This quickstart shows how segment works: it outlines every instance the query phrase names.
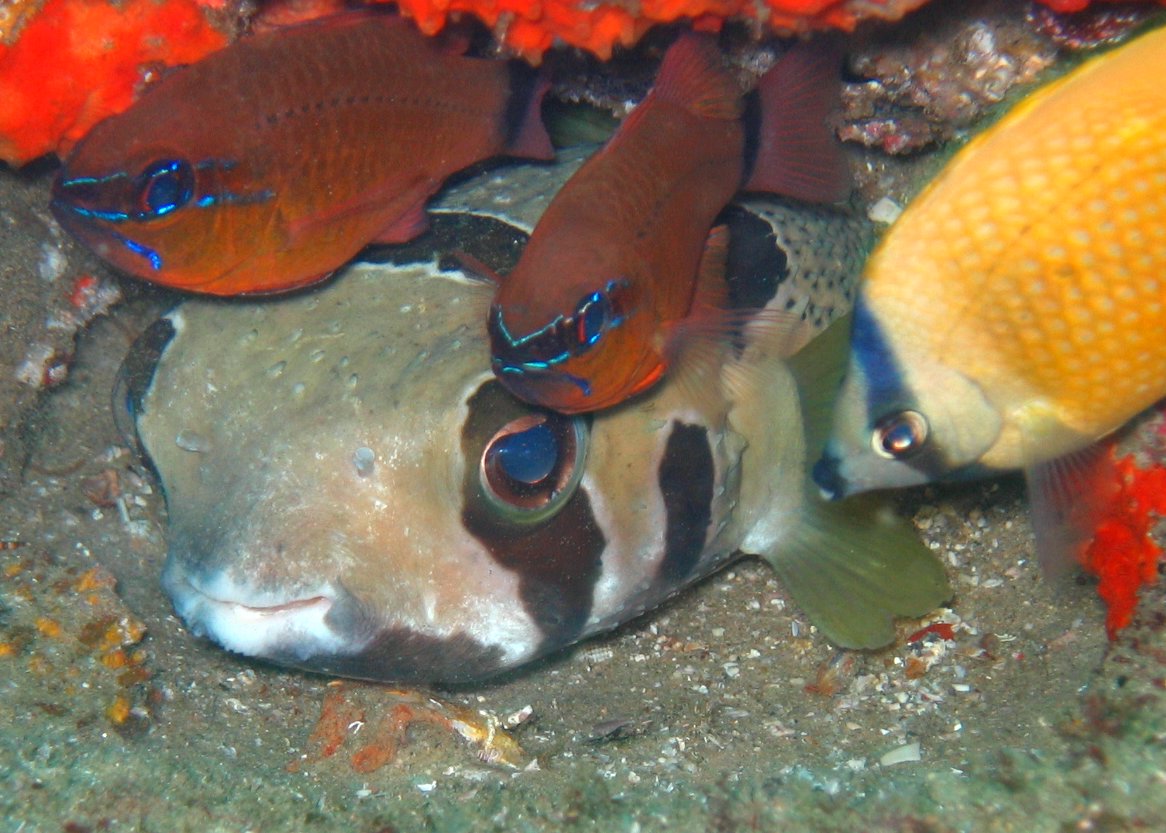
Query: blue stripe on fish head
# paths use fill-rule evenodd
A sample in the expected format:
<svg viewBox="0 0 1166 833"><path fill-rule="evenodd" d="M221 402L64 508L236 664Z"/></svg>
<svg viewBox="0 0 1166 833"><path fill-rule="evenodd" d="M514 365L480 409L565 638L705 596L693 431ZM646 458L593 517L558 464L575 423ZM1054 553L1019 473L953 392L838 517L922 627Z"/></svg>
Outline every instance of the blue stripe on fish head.
<svg viewBox="0 0 1166 833"><path fill-rule="evenodd" d="M226 205L247 205L271 201L276 194L268 188L249 193L237 193L222 189L218 174L235 168L237 163L231 160L207 159L193 164L182 158L159 157L146 164L137 175L119 171L100 176L69 177L65 168L54 183L50 206L59 221L84 239L96 235L106 234L131 253L145 260L150 271L161 272L165 264L161 251L130 235L103 226L124 226L131 223L149 223L174 217L186 206L205 209Z"/></svg>
<svg viewBox="0 0 1166 833"><path fill-rule="evenodd" d="M532 401L540 401L536 388L556 378L577 386L585 397L591 395L591 382L587 378L565 371L559 366L590 351L602 340L604 335L622 324L628 313L629 282L622 278L608 280L601 289L582 295L571 314L558 314L546 324L526 334L516 336L507 325L503 306L496 303L491 306L487 327L491 340L492 368L501 380L519 395Z"/></svg>
<svg viewBox="0 0 1166 833"><path fill-rule="evenodd" d="M904 407L901 369L880 326L860 294L854 306L850 345L848 376L843 382L843 392L836 406L835 435L827 444L825 451L812 468L811 477L827 500L837 500L869 487L863 485L865 478L858 468L868 469L872 463L881 468L889 463L874 459L870 439L877 423L886 415ZM837 432L843 427L843 437Z"/></svg>
<svg viewBox="0 0 1166 833"><path fill-rule="evenodd" d="M902 371L879 325L860 295L854 308L851 341L851 355L862 372L866 383L866 409L870 428L883 413L899 404L903 396L903 380Z"/></svg>
<svg viewBox="0 0 1166 833"><path fill-rule="evenodd" d="M836 434L812 471L813 479L831 500L871 488L903 487L940 479L964 479L983 475L984 470L977 462L978 455L993 442L998 432L998 414L973 382L939 363L916 360L906 369L861 294L855 306L849 373L857 377L846 379L835 422ZM952 430L953 416L944 403L959 403L964 430Z"/></svg>
<svg viewBox="0 0 1166 833"><path fill-rule="evenodd" d="M234 160L211 158L192 163L185 159L162 156L151 160L136 175L120 171L101 176L67 177L67 167L53 184L52 204L59 211L67 211L81 218L115 224L130 222L150 222L168 217L188 205L200 208L209 208L221 205L247 205L271 201L276 195L270 188L246 192L231 191L223 187L218 175L238 167Z"/></svg>
<svg viewBox="0 0 1166 833"><path fill-rule="evenodd" d="M492 380L482 385L468 400L468 414L463 427L461 445L466 464L463 486L462 522L467 531L478 540L497 563L519 577L519 593L524 609L544 635L537 653L545 653L575 641L581 635L592 610L595 586L602 571L602 556L608 542L595 517L588 494L575 477L574 483L556 492L557 486L548 481L548 497L559 502L552 515L525 522L520 512L506 513L485 493L482 479L486 452L502 427L535 414L551 422L572 423L581 419L535 410L515 400L501 385ZM530 493L519 484L515 490L515 504Z"/></svg>

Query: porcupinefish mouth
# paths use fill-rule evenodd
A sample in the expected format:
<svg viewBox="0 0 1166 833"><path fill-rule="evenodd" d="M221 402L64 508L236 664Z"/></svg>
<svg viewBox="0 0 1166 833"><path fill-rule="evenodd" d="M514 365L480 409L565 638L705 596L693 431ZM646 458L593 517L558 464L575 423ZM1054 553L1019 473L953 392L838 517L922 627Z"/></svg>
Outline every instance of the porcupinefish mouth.
<svg viewBox="0 0 1166 833"><path fill-rule="evenodd" d="M395 669L391 681L413 685L438 679L455 683L475 681L498 674L512 666L498 645L482 642L470 633L431 634L378 616L342 585L331 581L292 590L264 590L219 573L204 574L186 568L178 559L169 559L161 581L180 617L194 635L209 639L236 653L323 674L386 681L384 667Z"/></svg>
<svg viewBox="0 0 1166 833"><path fill-rule="evenodd" d="M368 641L335 626L334 609L344 607L345 592L327 585L304 591L292 598L276 598L218 576L206 588L179 569L168 568L164 575L164 584L180 616L194 634L212 639L228 649L248 656L265 658L286 657L298 664L310 664L315 658L358 653Z"/></svg>

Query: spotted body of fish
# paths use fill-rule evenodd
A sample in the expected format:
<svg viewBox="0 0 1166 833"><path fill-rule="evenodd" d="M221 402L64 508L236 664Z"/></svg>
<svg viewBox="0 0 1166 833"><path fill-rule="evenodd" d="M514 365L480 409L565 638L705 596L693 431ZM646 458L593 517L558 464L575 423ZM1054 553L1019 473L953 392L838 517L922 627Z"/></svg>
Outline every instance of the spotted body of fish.
<svg viewBox="0 0 1166 833"><path fill-rule="evenodd" d="M766 556L823 632L843 645L874 646L892 639L891 615L922 614L947 596L944 572L904 523L873 504L853 507L825 503L808 487L807 450L795 380L784 359L746 328L738 345L723 344L722 364L750 369L708 379L716 392L695 400L686 388L668 381L626 407L590 416L566 416L512 398L493 376L482 320L492 289L433 263L433 245L418 246L418 261L355 266L318 292L257 305L189 301L154 328L166 343L147 383L130 385L139 435L160 474L170 512L164 585L188 626L237 652L327 673L393 681L472 681L496 674L630 619L745 552ZM732 219L735 239L756 244L728 254L735 295L752 305L773 301L783 306L810 288L816 305L794 303L809 336L846 308L847 263L856 272L869 234L862 221L775 203ZM498 247L477 249L479 241L525 238L544 193L561 184L556 168L521 171L539 186L499 194L495 176L457 191L434 216L437 237L451 224L457 247L499 269ZM493 219L507 202L518 216L505 223Z"/></svg>
<svg viewBox="0 0 1166 833"><path fill-rule="evenodd" d="M1086 63L1026 99L958 153L894 225L868 264L856 308L851 357L828 448L815 470L815 480L833 498L872 489L1021 468L1028 470L1035 503L1081 501L1091 490L1078 474L1089 460L1087 447L1166 394L1166 87L1166 30L1158 29Z"/></svg>
<svg viewBox="0 0 1166 833"><path fill-rule="evenodd" d="M495 373L505 386L524 400L567 413L589 412L614 405L656 384L674 358L683 336L682 322L692 321L698 308L710 313L721 305L727 240L723 226L709 232L719 212L739 189L762 190L829 201L843 196L848 188L845 163L823 120L839 93L837 66L829 51L811 45L793 49L761 82L761 114L758 148L751 148L741 90L725 68L713 41L687 34L668 49L655 86L607 144L579 170L548 207L515 269L501 281L488 320Z"/></svg>
<svg viewBox="0 0 1166 833"><path fill-rule="evenodd" d="M157 83L132 108L97 125L71 154L54 183L52 208L59 222L102 257L126 272L167 286L217 295L278 292L314 282L339 267L370 241L407 241L426 227L425 202L449 175L488 157L507 153L548 159L553 153L538 116L543 85L524 66L458 56L431 44L404 19L362 11L247 38Z"/></svg>

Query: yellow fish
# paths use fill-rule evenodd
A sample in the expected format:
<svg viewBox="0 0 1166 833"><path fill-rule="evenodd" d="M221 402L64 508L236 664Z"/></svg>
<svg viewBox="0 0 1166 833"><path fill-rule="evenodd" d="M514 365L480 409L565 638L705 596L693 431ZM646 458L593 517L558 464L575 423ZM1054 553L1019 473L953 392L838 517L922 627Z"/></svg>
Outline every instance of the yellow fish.
<svg viewBox="0 0 1166 833"><path fill-rule="evenodd" d="M832 437L814 471L815 481L829 498L865 491L1026 468L1036 501L1053 498L1087 482L1074 474L1088 455L1081 452L1166 394L1166 28L1159 28L1084 64L1022 101L1005 117L962 149L897 221L868 263L855 312L849 367L835 412Z"/></svg>

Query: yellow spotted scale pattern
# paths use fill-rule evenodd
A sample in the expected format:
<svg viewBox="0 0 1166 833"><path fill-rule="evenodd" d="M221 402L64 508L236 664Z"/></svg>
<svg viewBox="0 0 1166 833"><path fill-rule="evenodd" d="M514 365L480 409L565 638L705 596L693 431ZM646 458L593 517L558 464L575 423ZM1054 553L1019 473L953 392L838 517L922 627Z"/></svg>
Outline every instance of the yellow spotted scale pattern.
<svg viewBox="0 0 1166 833"><path fill-rule="evenodd" d="M903 358L918 350L978 381L989 398L1023 431L1024 414L1035 411L1051 416L1073 432L1093 438L1108 433L1166 393L1166 29L1159 29L1089 62L1037 92L960 151L938 178L909 206L869 262L863 290L866 300Z"/></svg>

